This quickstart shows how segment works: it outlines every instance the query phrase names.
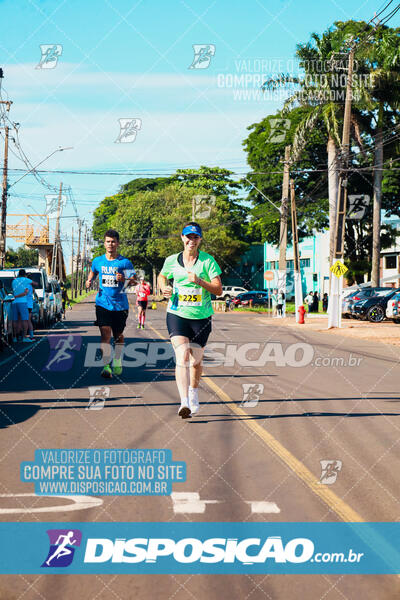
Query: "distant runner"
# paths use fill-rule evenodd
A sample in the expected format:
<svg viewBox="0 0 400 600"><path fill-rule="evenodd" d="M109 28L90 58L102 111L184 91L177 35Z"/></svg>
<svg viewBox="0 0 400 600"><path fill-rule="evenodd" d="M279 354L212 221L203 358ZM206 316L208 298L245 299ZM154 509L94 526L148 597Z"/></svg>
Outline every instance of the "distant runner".
<svg viewBox="0 0 400 600"><path fill-rule="evenodd" d="M117 231L111 229L105 232L104 238L105 254L94 259L91 268L86 284L86 289L90 287L92 281L99 273L99 289L96 299L96 323L100 328L103 359L103 369L101 375L106 378L110 378L114 375L122 375L122 361L121 357L124 346L124 331L129 310L128 300L125 291L127 285L136 284L135 271L131 261L118 253L119 235ZM113 363L111 369L111 359L112 351L110 341L113 335L115 344Z"/></svg>
<svg viewBox="0 0 400 600"><path fill-rule="evenodd" d="M177 414L183 418L187 418L199 411L198 387L202 371L202 361L205 347L212 328L210 316L214 313L211 302L211 294L218 296L222 295L222 286L220 277L221 271L220 267L212 256L199 250L202 237L201 227L195 222L189 222L183 228L181 237L184 247L183 252L169 256L165 261L158 279L159 286L164 296L169 299L167 310L167 326L176 357L176 381L182 403ZM168 279L173 279L174 288L168 284Z"/></svg>
<svg viewBox="0 0 400 600"><path fill-rule="evenodd" d="M138 322L137 329L144 329L145 318L146 316L146 311L148 303L148 297L151 293L150 285L146 281L145 283L144 277L140 277L140 282L135 289L137 295L138 315Z"/></svg>

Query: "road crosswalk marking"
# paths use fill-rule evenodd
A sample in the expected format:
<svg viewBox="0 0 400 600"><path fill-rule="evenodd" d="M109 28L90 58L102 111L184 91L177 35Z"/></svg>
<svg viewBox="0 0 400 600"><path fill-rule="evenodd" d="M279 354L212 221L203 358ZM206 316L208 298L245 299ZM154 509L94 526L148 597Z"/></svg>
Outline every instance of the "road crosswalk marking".
<svg viewBox="0 0 400 600"><path fill-rule="evenodd" d="M173 510L175 514L179 513L202 514L205 512L207 504L216 504L221 502L214 500L200 500L200 495L196 492L172 492L171 497L173 504Z"/></svg>
<svg viewBox="0 0 400 600"><path fill-rule="evenodd" d="M276 513L276 514L281 512L279 508L276 503L272 502L264 501L246 501L246 503L251 505L251 512L254 513L261 514L272 513Z"/></svg>

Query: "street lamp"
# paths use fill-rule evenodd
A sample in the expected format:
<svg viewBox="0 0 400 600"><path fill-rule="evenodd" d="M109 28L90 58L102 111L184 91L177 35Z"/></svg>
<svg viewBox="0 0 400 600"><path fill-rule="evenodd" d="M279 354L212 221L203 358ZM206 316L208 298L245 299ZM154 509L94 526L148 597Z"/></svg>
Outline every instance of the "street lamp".
<svg viewBox="0 0 400 600"><path fill-rule="evenodd" d="M73 147L64 147L66 148L59 147L51 153L41 161L35 166L33 167L28 171L21 177L7 188L9 189L24 178L27 175L33 171L39 166L53 155L58 152L64 151L66 150L73 149Z"/></svg>

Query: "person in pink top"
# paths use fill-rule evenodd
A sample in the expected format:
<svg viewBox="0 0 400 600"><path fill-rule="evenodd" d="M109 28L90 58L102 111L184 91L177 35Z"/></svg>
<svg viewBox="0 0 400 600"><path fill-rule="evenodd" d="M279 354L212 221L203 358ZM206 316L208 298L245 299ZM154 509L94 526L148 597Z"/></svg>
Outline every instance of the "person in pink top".
<svg viewBox="0 0 400 600"><path fill-rule="evenodd" d="M137 329L144 329L144 325L148 301L148 297L151 293L150 285L141 277L140 282L135 288L137 296L138 314L138 322Z"/></svg>

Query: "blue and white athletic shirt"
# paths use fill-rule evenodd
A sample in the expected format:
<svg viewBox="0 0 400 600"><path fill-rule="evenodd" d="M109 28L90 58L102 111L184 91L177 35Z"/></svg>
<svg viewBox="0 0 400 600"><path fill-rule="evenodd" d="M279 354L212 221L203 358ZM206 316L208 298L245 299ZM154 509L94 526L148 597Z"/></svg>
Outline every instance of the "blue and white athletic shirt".
<svg viewBox="0 0 400 600"><path fill-rule="evenodd" d="M13 303L20 303L27 304L29 294L29 290L32 291L32 280L26 277L16 277L12 282L12 288L14 295L18 295L24 292L25 289L28 289L28 295L18 297L14 299Z"/></svg>
<svg viewBox="0 0 400 600"><path fill-rule="evenodd" d="M135 271L130 260L120 255L116 258L112 260L108 260L105 255L97 257L93 260L91 268L92 272L99 275L99 291L96 297L96 305L111 311L129 310L129 306L127 297L125 290L124 282L117 282L116 276L119 272L127 279L135 275Z"/></svg>

